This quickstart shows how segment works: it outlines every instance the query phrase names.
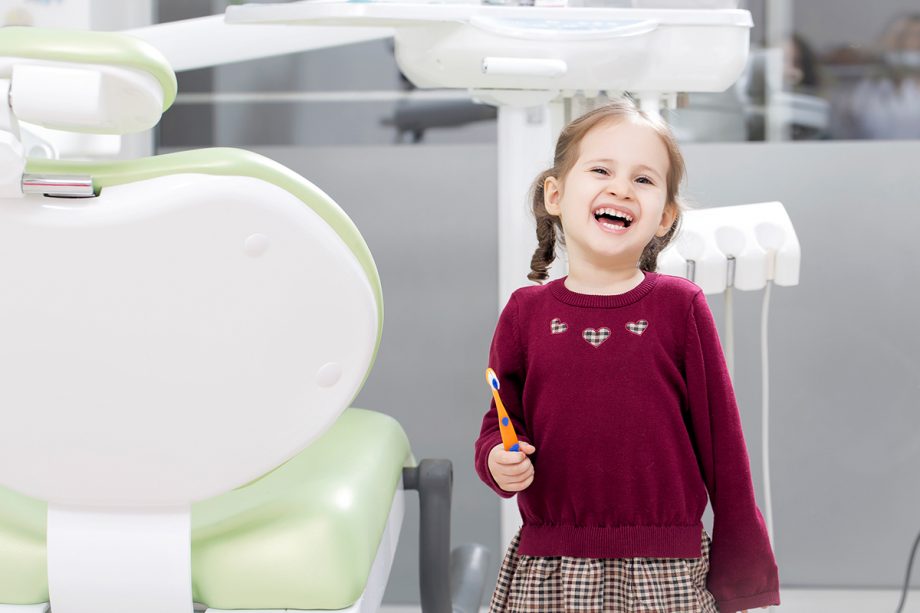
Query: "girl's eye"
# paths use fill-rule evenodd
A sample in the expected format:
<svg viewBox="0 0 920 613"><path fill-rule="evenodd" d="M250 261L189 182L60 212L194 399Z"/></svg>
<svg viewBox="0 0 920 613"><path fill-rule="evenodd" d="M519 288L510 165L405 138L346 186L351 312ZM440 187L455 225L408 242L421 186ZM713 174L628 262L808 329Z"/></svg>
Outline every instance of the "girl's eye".
<svg viewBox="0 0 920 613"><path fill-rule="evenodd" d="M600 174L605 175L605 176L610 174L609 173L607 169L602 167L591 168L591 172Z"/></svg>
<svg viewBox="0 0 920 613"><path fill-rule="evenodd" d="M641 183L644 184L652 185L654 184L649 178L644 176L641 176L636 179L636 181Z"/></svg>

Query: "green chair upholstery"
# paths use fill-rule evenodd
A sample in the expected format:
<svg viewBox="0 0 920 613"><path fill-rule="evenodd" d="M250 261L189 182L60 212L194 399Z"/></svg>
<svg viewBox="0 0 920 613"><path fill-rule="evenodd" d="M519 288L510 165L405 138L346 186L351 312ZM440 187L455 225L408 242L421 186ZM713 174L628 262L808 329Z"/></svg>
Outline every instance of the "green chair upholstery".
<svg viewBox="0 0 920 613"><path fill-rule="evenodd" d="M192 505L192 559L194 600L215 609L341 609L352 605L362 593L379 545L394 497L401 485L401 468L415 464L405 433L395 420L380 413L355 408L347 409L331 429L304 451L274 471L252 483L212 499ZM0 487L0 602L14 604L49 602L45 546L45 504Z"/></svg>

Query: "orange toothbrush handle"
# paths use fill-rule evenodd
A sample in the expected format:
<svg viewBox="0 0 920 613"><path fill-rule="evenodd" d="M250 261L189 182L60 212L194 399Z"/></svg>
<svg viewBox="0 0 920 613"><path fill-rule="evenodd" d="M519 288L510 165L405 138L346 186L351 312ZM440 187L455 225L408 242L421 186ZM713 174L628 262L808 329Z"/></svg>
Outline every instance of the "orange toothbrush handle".
<svg viewBox="0 0 920 613"><path fill-rule="evenodd" d="M498 390L492 388L492 392L496 405L499 422L499 427L503 445L506 451L520 451L519 442L510 419L499 395Z"/></svg>

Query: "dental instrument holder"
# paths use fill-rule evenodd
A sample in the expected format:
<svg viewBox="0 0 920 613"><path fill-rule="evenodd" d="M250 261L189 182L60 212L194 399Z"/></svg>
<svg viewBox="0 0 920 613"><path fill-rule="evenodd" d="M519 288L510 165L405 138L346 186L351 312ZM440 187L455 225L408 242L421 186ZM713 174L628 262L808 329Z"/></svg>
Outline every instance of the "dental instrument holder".
<svg viewBox="0 0 920 613"><path fill-rule="evenodd" d="M727 274L726 279L727 287L730 288L734 286L734 282L737 260L737 255L743 253L746 242L743 233L737 228L726 226L720 226L715 233L716 247L727 257Z"/></svg>
<svg viewBox="0 0 920 613"><path fill-rule="evenodd" d="M782 287L798 285L801 255L799 243L790 219L782 204L778 202L763 203L693 210L684 212L681 229L675 241L659 255L659 272L689 278L708 294L721 294L730 286L742 291L762 290L769 279Z"/></svg>

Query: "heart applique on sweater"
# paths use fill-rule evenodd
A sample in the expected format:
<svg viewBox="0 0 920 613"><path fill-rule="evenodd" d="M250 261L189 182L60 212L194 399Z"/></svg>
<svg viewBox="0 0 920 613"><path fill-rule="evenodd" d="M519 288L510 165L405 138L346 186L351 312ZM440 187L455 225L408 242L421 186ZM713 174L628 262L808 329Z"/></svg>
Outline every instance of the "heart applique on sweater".
<svg viewBox="0 0 920 613"><path fill-rule="evenodd" d="M610 328L603 327L597 330L590 328L588 328L583 331L582 335L585 340L596 348L600 346L604 341L608 339L611 333Z"/></svg>
<svg viewBox="0 0 920 613"><path fill-rule="evenodd" d="M649 325L647 320L641 320L637 322L630 322L626 324L626 329L630 332L635 334L641 336L648 326Z"/></svg>
<svg viewBox="0 0 920 613"><path fill-rule="evenodd" d="M567 331L567 324L563 322L558 318L551 319L551 334L559 334Z"/></svg>

